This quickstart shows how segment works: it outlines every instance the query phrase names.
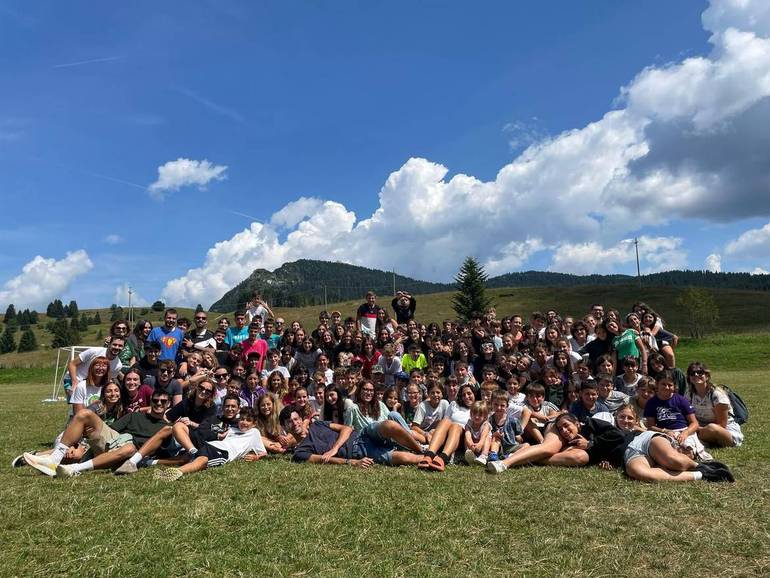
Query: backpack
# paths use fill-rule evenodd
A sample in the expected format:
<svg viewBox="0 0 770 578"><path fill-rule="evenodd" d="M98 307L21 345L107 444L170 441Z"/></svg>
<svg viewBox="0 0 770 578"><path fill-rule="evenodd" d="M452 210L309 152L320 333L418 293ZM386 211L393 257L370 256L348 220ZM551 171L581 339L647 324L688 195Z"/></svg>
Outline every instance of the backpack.
<svg viewBox="0 0 770 578"><path fill-rule="evenodd" d="M728 386L723 384L717 385L726 392L732 406L734 419L737 424L742 425L748 421L749 417L749 411L747 406L741 397L733 390Z"/></svg>

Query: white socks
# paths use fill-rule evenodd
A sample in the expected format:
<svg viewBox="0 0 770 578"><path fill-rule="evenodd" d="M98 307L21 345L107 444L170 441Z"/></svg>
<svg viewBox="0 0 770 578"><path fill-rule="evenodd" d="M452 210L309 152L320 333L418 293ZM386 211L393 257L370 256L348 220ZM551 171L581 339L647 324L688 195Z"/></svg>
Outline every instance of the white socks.
<svg viewBox="0 0 770 578"><path fill-rule="evenodd" d="M91 470L95 469L94 468L93 460L89 460L81 463L73 464L69 467L75 472L81 472Z"/></svg>
<svg viewBox="0 0 770 578"><path fill-rule="evenodd" d="M692 473L694 481L699 481L703 479L703 473L699 471L694 471L690 473Z"/></svg>
<svg viewBox="0 0 770 578"><path fill-rule="evenodd" d="M51 460L57 465L61 463L65 456L69 448L69 447L58 441L55 446L53 451L50 455Z"/></svg>
<svg viewBox="0 0 770 578"><path fill-rule="evenodd" d="M129 459L128 461L134 465L138 465L139 463L143 458L143 457L139 452L135 452Z"/></svg>

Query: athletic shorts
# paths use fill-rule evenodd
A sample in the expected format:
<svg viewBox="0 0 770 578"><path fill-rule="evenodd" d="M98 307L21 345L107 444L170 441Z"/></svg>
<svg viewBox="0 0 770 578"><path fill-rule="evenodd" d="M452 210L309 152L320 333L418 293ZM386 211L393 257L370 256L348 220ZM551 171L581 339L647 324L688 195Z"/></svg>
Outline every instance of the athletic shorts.
<svg viewBox="0 0 770 578"><path fill-rule="evenodd" d="M207 468L221 466L227 463L229 454L226 450L222 450L208 443L203 443L202 446L195 457L199 457L203 456L208 458Z"/></svg>
<svg viewBox="0 0 770 578"><path fill-rule="evenodd" d="M666 437L664 433L649 431L645 431L636 436L626 448L624 456L624 465L635 459L643 457L649 457L649 449L653 438L660 436Z"/></svg>
<svg viewBox="0 0 770 578"><path fill-rule="evenodd" d="M133 443L133 438L130 434L124 433L118 433L102 421L100 431L94 431L88 439L90 448L95 455L118 449L128 444Z"/></svg>

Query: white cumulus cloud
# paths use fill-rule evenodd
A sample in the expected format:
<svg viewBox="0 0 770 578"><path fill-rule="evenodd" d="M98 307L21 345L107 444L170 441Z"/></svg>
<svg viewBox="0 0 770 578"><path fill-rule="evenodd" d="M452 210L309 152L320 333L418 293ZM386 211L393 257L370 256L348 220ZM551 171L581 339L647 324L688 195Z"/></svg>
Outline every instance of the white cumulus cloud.
<svg viewBox="0 0 770 578"><path fill-rule="evenodd" d="M121 243L125 240L120 235L116 234L110 234L104 237L104 242L111 245L116 245Z"/></svg>
<svg viewBox="0 0 770 578"><path fill-rule="evenodd" d="M726 245L725 252L731 256L742 257L768 257L770 254L770 222L760 228L748 230L741 234L738 238L731 241Z"/></svg>
<svg viewBox="0 0 770 578"><path fill-rule="evenodd" d="M578 274L600 273L605 274L613 273L618 266L636 263L636 250L632 239L625 239L614 245L604 246L597 242L589 242L573 244L563 243L554 248L552 263L548 270ZM638 238L638 248L642 274L684 268L687 255L682 246L682 239L677 237L651 237L643 236Z"/></svg>
<svg viewBox="0 0 770 578"><path fill-rule="evenodd" d="M770 274L770 271L764 269L760 267L755 267L751 272L752 275L766 275Z"/></svg>
<svg viewBox="0 0 770 578"><path fill-rule="evenodd" d="M23 266L21 274L6 282L0 292L0 305L5 306L12 303L18 308L23 307L41 308L54 299L59 297L66 292L73 281L93 268L93 264L85 250L78 250L67 253L64 258L59 260L37 256Z"/></svg>
<svg viewBox="0 0 770 578"><path fill-rule="evenodd" d="M705 261L704 266L705 270L710 272L717 273L721 272L721 255L713 253L708 255Z"/></svg>
<svg viewBox="0 0 770 578"><path fill-rule="evenodd" d="M749 216L770 215L770 195L765 194L770 174L770 24L765 2L745 0L714 0L702 17L712 45L709 54L643 70L620 90L617 108L583 127L536 140L487 182L463 173L447 178L449 168L422 158L412 158L390 174L379 192L379 203L373 214L359 218L341 204L305 196L288 204L263 223L257 223L209 249L202 265L167 283L163 293L168 302L180 304L211 303L258 268L272 269L300 257L345 261L430 280L450 280L464 256L475 255L493 275L523 266L536 252L551 251L551 269L579 273L610 273L635 261L633 246L621 240L673 220L735 221ZM657 237L650 234L639 237L640 256L645 273L687 266L687 252L681 237ZM278 229L290 231L281 242Z"/></svg>
<svg viewBox="0 0 770 578"><path fill-rule="evenodd" d="M176 191L185 186L196 186L202 190L212 181L226 179L225 173L228 167L224 165L214 165L207 160L200 161L183 158L179 158L174 161L169 161L158 167L158 179L148 187L149 194L156 200L163 200L169 192Z"/></svg>

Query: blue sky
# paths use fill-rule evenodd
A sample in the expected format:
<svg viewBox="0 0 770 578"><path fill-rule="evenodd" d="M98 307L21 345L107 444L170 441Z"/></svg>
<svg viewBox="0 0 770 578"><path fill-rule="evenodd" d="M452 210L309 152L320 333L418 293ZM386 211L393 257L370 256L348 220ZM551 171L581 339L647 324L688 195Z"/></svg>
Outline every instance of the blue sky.
<svg viewBox="0 0 770 578"><path fill-rule="evenodd" d="M38 307L54 297L75 298L86 307L116 302L116 290L129 282L147 302L162 295L176 304L209 304L259 265L270 269L302 256L341 260L391 269L420 278L450 279L464 253L477 254L493 274L520 269L550 269L577 272L631 272L635 266L620 241L631 236L645 236L644 268L655 271L671 265L701 269L710 254L724 271L770 268L764 251L767 202L735 212L707 199L735 196L736 204L755 197L764 175L742 181L737 164L708 165L746 131L750 114L764 114L765 86L748 88L752 98L725 117L713 118L734 97L715 74L700 78L697 64L734 70L727 31L740 28L763 47L767 30L736 8L715 1L714 17L701 20L706 2L596 2L585 4L562 1L533 3L387 2L188 2L112 4L0 2L0 186L6 217L0 227L0 307L11 301ZM535 177L502 182L502 169L521 165L529 154L538 167ZM585 136L593 122L604 144L570 143ZM574 184L605 172L609 177L585 190ZM667 102L679 98L688 105L669 119ZM693 157L692 134L708 155ZM565 159L558 147L577 149L579 158ZM647 189L647 196L671 201L627 200ZM721 100L697 102L701 94L722 94ZM512 198L523 199L512 214L504 214ZM732 86L748 79L748 71L738 70ZM644 70L680 76L663 80ZM591 166L592 157L614 159ZM621 122L605 116L621 110ZM680 94L692 84L695 97ZM475 215L476 202L488 212Z"/></svg>

